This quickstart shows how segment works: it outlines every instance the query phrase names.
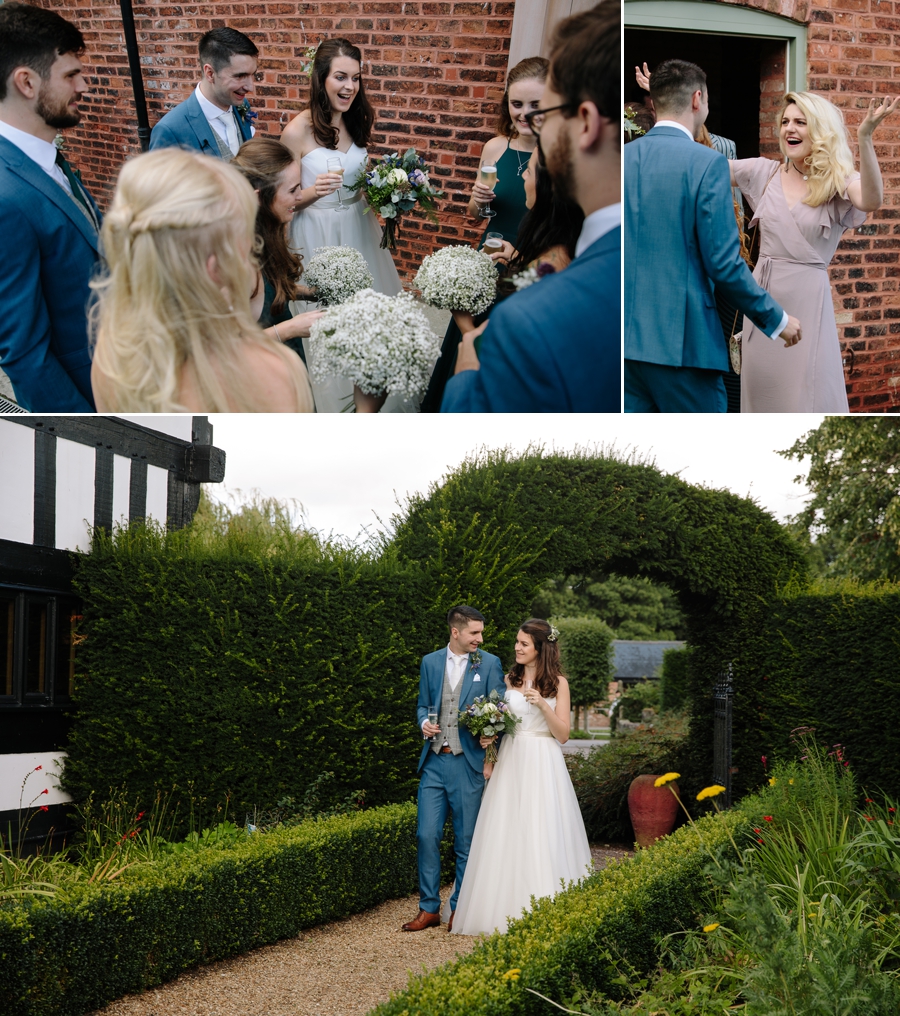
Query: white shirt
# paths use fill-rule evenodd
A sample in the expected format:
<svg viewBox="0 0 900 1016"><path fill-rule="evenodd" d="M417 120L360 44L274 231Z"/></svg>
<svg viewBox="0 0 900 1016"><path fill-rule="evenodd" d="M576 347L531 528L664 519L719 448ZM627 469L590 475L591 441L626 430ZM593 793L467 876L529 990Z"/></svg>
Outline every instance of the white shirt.
<svg viewBox="0 0 900 1016"><path fill-rule="evenodd" d="M70 195L72 194L71 186L62 170L56 163L57 149L55 144L44 140L0 120L0 135L14 145L35 163Z"/></svg>
<svg viewBox="0 0 900 1016"><path fill-rule="evenodd" d="M622 215L622 204L618 202L596 210L585 218L581 232L575 248L575 257L578 257L605 234L621 225Z"/></svg>
<svg viewBox="0 0 900 1016"><path fill-rule="evenodd" d="M455 691L464 674L469 658L468 654L459 655L454 653L448 645L445 667L445 673L449 680L451 690Z"/></svg>
<svg viewBox="0 0 900 1016"><path fill-rule="evenodd" d="M673 127L682 130L693 142L695 140L689 129L682 124L678 122L670 120L658 120L654 126L660 126ZM788 323L788 316L787 312L783 312L783 316L781 322L777 328L769 337L774 341L779 337L781 333ZM578 252L576 247L576 257Z"/></svg>
<svg viewBox="0 0 900 1016"><path fill-rule="evenodd" d="M202 111L212 128L225 143L232 153L236 155L243 140L236 124L234 108L230 105L227 110L223 110L206 98L198 84L195 90L195 94ZM251 136L255 133L255 129L251 127Z"/></svg>

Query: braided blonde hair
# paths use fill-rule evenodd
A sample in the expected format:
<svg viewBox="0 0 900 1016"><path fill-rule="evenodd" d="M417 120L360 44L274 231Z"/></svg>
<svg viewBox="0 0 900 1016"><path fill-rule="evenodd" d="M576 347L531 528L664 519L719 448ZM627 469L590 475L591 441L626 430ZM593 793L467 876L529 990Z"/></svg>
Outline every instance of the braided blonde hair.
<svg viewBox="0 0 900 1016"><path fill-rule="evenodd" d="M101 234L109 274L91 283L98 297L91 311L95 372L101 373L104 406L112 411L175 412L186 410L178 399L187 373L203 409L210 412L267 411L268 407L248 363L257 349L273 351L289 365L300 411L312 409L308 381L298 356L264 333L251 315L249 297L257 273L252 251L257 200L252 187L236 169L219 159L174 148L139 155L124 164Z"/></svg>
<svg viewBox="0 0 900 1016"><path fill-rule="evenodd" d="M846 128L841 110L828 100L814 93L807 92L790 92L785 95L776 122L778 130L788 105L795 105L806 119L812 150L807 163L809 195L802 200L811 207L821 206L837 195L843 195L847 185L847 179L854 170L854 166ZM789 155L784 144L779 138L779 148L786 159Z"/></svg>

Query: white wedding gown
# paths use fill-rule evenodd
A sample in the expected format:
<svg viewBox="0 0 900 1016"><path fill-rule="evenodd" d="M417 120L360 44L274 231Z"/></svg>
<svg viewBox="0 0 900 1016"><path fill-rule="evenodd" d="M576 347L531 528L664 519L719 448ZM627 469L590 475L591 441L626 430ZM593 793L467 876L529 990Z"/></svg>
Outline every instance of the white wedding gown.
<svg viewBox="0 0 900 1016"><path fill-rule="evenodd" d="M508 688L505 697L515 715L522 717L514 736L503 736L492 776L488 781L477 820L451 933L469 935L506 930L508 920L517 918L531 906L531 897L553 896L561 890L561 883L580 880L593 870L590 850L578 804L560 745L550 732L540 708L530 705L520 691ZM555 699L546 700L555 708Z"/></svg>
<svg viewBox="0 0 900 1016"><path fill-rule="evenodd" d="M361 192L342 187L340 192L346 211L334 211L339 205L338 192L320 198L311 205L296 213L290 227L290 245L308 262L318 247L343 245L359 250L365 259L374 280L373 289L387 295L396 295L403 289L390 251L380 248L381 228L378 218L373 210L366 211L367 206ZM343 179L348 183L355 182L367 161L367 151L353 143L347 153L318 147L301 159L301 187L307 188L313 185L317 176L327 172L327 159L340 156L345 171ZM352 403L353 383L343 378L332 377L320 382L311 381L317 412L339 412ZM399 397L390 397L380 412L412 412L417 408L419 399L412 399L404 403ZM296 305L296 313L315 308L316 304L299 301ZM309 340L304 338L304 346L309 362Z"/></svg>

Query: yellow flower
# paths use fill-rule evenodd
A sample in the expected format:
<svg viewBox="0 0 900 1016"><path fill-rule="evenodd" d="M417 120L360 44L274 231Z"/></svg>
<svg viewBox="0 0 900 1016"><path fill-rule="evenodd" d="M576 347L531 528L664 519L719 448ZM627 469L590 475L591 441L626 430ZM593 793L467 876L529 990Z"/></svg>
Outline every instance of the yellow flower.
<svg viewBox="0 0 900 1016"><path fill-rule="evenodd" d="M790 778L788 782L789 782L790 785L793 785L794 783L794 779Z"/></svg>
<svg viewBox="0 0 900 1016"><path fill-rule="evenodd" d="M673 772L669 772L656 779L654 783L654 787L658 788L676 779L680 778L680 774Z"/></svg>
<svg viewBox="0 0 900 1016"><path fill-rule="evenodd" d="M703 927L704 932L708 933L713 931L721 925L718 923L713 923Z"/></svg>
<svg viewBox="0 0 900 1016"><path fill-rule="evenodd" d="M769 778L768 782L770 786L775 786L778 780L774 777L770 777L772 778Z"/></svg>
<svg viewBox="0 0 900 1016"><path fill-rule="evenodd" d="M705 788L698 793L696 800L701 801L713 797L725 792L726 788L720 785L714 785Z"/></svg>
<svg viewBox="0 0 900 1016"><path fill-rule="evenodd" d="M520 968L513 968L508 971L501 976L505 980L511 980L515 981L518 980L521 972Z"/></svg>

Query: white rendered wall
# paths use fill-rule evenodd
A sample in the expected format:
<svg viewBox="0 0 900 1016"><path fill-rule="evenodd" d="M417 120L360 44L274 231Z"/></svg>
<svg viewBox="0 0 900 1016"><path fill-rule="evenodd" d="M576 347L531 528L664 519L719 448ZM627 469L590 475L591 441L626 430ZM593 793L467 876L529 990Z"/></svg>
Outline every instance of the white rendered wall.
<svg viewBox="0 0 900 1016"><path fill-rule="evenodd" d="M113 493L113 508L112 517L113 525L127 525L129 517L130 483L131 459L114 454Z"/></svg>
<svg viewBox="0 0 900 1016"><path fill-rule="evenodd" d="M55 545L57 549L90 552L89 526L93 524L94 511L95 451L93 447L58 437L56 455L56 530Z"/></svg>
<svg viewBox="0 0 900 1016"><path fill-rule="evenodd" d="M33 543L34 529L33 507L34 503L34 432L32 428L0 420L0 539L29 544Z"/></svg>
<svg viewBox="0 0 900 1016"><path fill-rule="evenodd" d="M165 527L167 519L168 497L168 470L148 464L147 481L146 518L151 518Z"/></svg>
<svg viewBox="0 0 900 1016"><path fill-rule="evenodd" d="M55 751L48 752L0 755L0 812L19 809L21 799L23 808L64 803L72 799L58 788L58 782L66 752ZM22 784L28 776L23 793ZM41 766L41 770L35 771L37 766Z"/></svg>

